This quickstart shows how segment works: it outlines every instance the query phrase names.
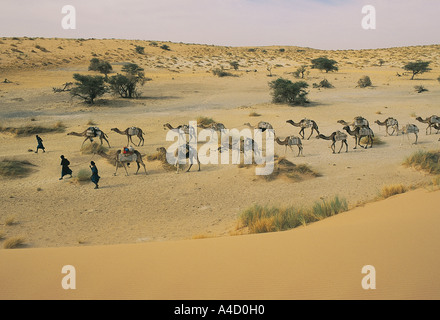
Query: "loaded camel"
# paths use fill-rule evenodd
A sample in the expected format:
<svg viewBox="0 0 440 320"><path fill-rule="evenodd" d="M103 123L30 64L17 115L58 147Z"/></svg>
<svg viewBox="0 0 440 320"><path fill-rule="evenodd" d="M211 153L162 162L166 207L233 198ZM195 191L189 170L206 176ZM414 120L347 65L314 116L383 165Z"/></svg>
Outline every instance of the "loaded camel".
<svg viewBox="0 0 440 320"><path fill-rule="evenodd" d="M311 128L311 133L307 140L309 140L315 131L316 131L318 135L320 134L318 126L315 121L307 119L302 119L299 123L295 123L293 120L289 120L285 122L288 123L289 123L293 126L302 128L301 129L299 133L299 135L303 138L301 139L305 139L305 137L304 132L306 128Z"/></svg>
<svg viewBox="0 0 440 320"><path fill-rule="evenodd" d="M349 123L343 120L338 120L337 123L339 123L343 125L344 126L348 126L356 128L357 127L369 127L369 121L364 118L360 116L356 117L355 117L353 122Z"/></svg>
<svg viewBox="0 0 440 320"><path fill-rule="evenodd" d="M98 151L98 154L103 157L109 160L113 160L115 163L116 169L114 175L115 176L116 176L118 169L119 165L123 166L126 172L127 177L129 174L127 168L131 162L136 162L138 167L136 173L134 174L137 174L140 168L140 165L142 165L147 175L147 171L141 155L138 151L131 148L131 151L129 147L129 150L127 154L122 153L122 150L118 150L115 154L111 155L107 155L107 154L101 151Z"/></svg>
<svg viewBox="0 0 440 320"><path fill-rule="evenodd" d="M99 137L102 146L103 142L103 140L105 140L110 148L112 148L111 147L108 140L107 141L108 136L102 131L97 127L89 127L88 129L81 133L71 132L66 135L69 135L82 137L86 137L81 146L81 148L88 139L92 144L93 142L93 138Z"/></svg>
<svg viewBox="0 0 440 320"><path fill-rule="evenodd" d="M407 135L409 141L409 134L415 134L416 138L415 142L412 144L417 144L418 142L418 137L419 129L416 125L412 124L408 124L401 129L398 131L403 135Z"/></svg>
<svg viewBox="0 0 440 320"><path fill-rule="evenodd" d="M229 142L227 143L223 143L219 148L218 146L218 151L220 151L220 153L231 150L236 150L246 155L249 152L253 152L256 160L257 156L260 160L261 158L261 153L258 145L255 141L255 140L249 137L240 137L239 141L235 140L231 141L234 143ZM236 160L237 164L240 157L239 154L238 155L237 153L238 157Z"/></svg>
<svg viewBox="0 0 440 320"><path fill-rule="evenodd" d="M198 171L201 171L200 166L200 161L199 161L197 149L193 147L188 143L185 144L181 144L175 152L174 155L176 159L175 163L174 164L177 168L176 174L177 172L178 174L180 168L179 163L180 165L179 161L182 157L184 154L185 160L189 159L190 166L189 167L186 171L188 173L193 165L194 161L198 163Z"/></svg>
<svg viewBox="0 0 440 320"><path fill-rule="evenodd" d="M194 128L194 127L187 125L179 125L179 126L175 128L173 127L168 123L167 123L163 125L165 131L168 127L168 129L173 131L179 133L179 135L185 134L189 135L189 141L190 143L193 138L196 140L196 132Z"/></svg>
<svg viewBox="0 0 440 320"><path fill-rule="evenodd" d="M299 151L297 156L300 156L300 154L303 154L303 149L302 142L300 138L295 136L287 136L284 141L282 141L277 137L276 136L275 141L280 145L285 145L285 154L288 146L293 152L293 150L292 146L295 145L297 146Z"/></svg>
<svg viewBox="0 0 440 320"><path fill-rule="evenodd" d="M338 153L340 153L344 145L346 145L346 152L348 152L347 134L344 133L340 131L336 131L338 132L334 132L329 136L328 137L322 134L320 134L315 138L319 139L330 140L333 142L331 146L334 155L336 153L335 150L335 145L337 141L341 141L341 147Z"/></svg>
<svg viewBox="0 0 440 320"><path fill-rule="evenodd" d="M250 123L246 123L243 125L247 126L252 129L259 129L263 132L265 132L267 130L273 130L273 126L270 123L262 121L258 123L256 127L251 125Z"/></svg>
<svg viewBox="0 0 440 320"><path fill-rule="evenodd" d="M137 136L139 138L139 142L138 146L140 146L141 142L143 147L144 144L144 140L143 135L144 135L143 130L137 127L130 127L123 131L121 131L117 128L112 128L111 131L113 131L117 133L122 135L126 135L128 140L127 145L129 145L131 141L131 143L133 143L132 138L133 136Z"/></svg>
<svg viewBox="0 0 440 320"><path fill-rule="evenodd" d="M433 127L440 124L440 117L434 115L423 120L421 117L417 117L416 120L422 123L428 124L428 126L426 129L426 134L428 134L428 129L430 130L430 134L432 134L432 127ZM437 132L438 134L438 131Z"/></svg>
<svg viewBox="0 0 440 320"><path fill-rule="evenodd" d="M394 118L390 117L385 120L386 121L381 122L380 120L377 120L374 122L380 126L385 126L386 128L386 136L391 135L392 136L396 131L398 134L399 128L399 124L397 120ZM393 132L390 134L389 132L389 128L393 128Z"/></svg>
<svg viewBox="0 0 440 320"><path fill-rule="evenodd" d="M346 126L342 129L344 130L350 135L355 137L355 145L354 149L357 149L358 144L361 148L367 149L369 144L371 149L373 146L373 142L374 134L372 130L370 128L366 127L357 127L353 130L351 130L349 126ZM368 140L368 141L364 147L360 143L362 138L366 137L367 136Z"/></svg>

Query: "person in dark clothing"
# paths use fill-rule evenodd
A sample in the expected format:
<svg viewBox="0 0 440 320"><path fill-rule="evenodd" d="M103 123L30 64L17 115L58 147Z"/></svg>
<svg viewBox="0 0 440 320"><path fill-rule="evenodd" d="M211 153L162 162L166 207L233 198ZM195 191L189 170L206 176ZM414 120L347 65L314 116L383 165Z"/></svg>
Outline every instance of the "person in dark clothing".
<svg viewBox="0 0 440 320"><path fill-rule="evenodd" d="M100 179L100 176L98 174L98 170L95 163L92 161L91 160L91 164L90 168L92 172L91 180L95 185L95 189L97 189L99 188L98 183Z"/></svg>
<svg viewBox="0 0 440 320"><path fill-rule="evenodd" d="M37 148L35 152L36 153L38 153L38 150L41 149L42 149L44 153L45 151L45 147L44 147L42 138L37 135L36 134L37 144L38 142Z"/></svg>
<svg viewBox="0 0 440 320"><path fill-rule="evenodd" d="M62 166L61 178L58 180L62 180L65 175L70 175L72 178L72 171L69 167L70 163L64 156L65 155L61 155L61 158L62 160L60 165Z"/></svg>

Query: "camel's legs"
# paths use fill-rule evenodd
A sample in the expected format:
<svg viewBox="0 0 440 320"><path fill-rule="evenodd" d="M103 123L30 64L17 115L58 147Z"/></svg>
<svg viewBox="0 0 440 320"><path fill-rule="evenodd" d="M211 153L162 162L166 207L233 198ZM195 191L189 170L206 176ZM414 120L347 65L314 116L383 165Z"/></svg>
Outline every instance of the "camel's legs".
<svg viewBox="0 0 440 320"><path fill-rule="evenodd" d="M81 146L81 148L82 148L84 144L89 138L88 136L83 142Z"/></svg>
<svg viewBox="0 0 440 320"><path fill-rule="evenodd" d="M419 135L415 134L416 136L416 140L414 144L417 144L418 142L418 136Z"/></svg>
<svg viewBox="0 0 440 320"><path fill-rule="evenodd" d="M305 136L304 134L305 128L302 128L299 133L299 134L302 138L303 140Z"/></svg>
<svg viewBox="0 0 440 320"><path fill-rule="evenodd" d="M331 148L334 154L336 153L335 150L335 145L336 141L334 141L331 146Z"/></svg>
<svg viewBox="0 0 440 320"><path fill-rule="evenodd" d="M340 153L344 145L344 141L341 141L341 147L338 153Z"/></svg>

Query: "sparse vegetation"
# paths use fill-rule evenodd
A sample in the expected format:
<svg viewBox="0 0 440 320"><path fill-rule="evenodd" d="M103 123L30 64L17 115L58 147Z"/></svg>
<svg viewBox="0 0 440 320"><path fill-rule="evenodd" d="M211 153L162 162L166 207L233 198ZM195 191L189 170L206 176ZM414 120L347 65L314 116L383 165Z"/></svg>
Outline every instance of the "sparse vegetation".
<svg viewBox="0 0 440 320"><path fill-rule="evenodd" d="M225 70L220 68L215 68L217 69L212 70L212 72L215 76L222 77L231 77L235 75L231 73L226 71Z"/></svg>
<svg viewBox="0 0 440 320"><path fill-rule="evenodd" d="M373 145L376 146L383 145L387 143L379 137L378 136L374 136L373 139ZM365 144L369 143L369 138L367 137L363 137L360 142L363 144Z"/></svg>
<svg viewBox="0 0 440 320"><path fill-rule="evenodd" d="M299 209L292 206L284 208L255 205L245 211L240 215L238 228L248 228L249 233L262 233L282 231L293 229L301 226L305 226L311 223L316 222L348 210L348 205L345 199L342 199L337 196L328 202L324 200L315 203L314 206L308 209Z"/></svg>
<svg viewBox="0 0 440 320"><path fill-rule="evenodd" d="M136 45L135 50L138 54L143 54L145 53L144 48L145 50L145 47Z"/></svg>
<svg viewBox="0 0 440 320"><path fill-rule="evenodd" d="M145 78L144 69L138 66L137 64L130 63L123 66L122 71L126 75L118 74L109 78L108 82L110 86L110 90L113 94L118 95L123 98L136 98L140 97L141 93L138 88L139 85L142 86L144 85L145 81L152 80Z"/></svg>
<svg viewBox="0 0 440 320"><path fill-rule="evenodd" d="M108 150L108 148L96 142L94 142L90 144L84 144L81 149L81 153L84 154L93 154L106 153Z"/></svg>
<svg viewBox="0 0 440 320"><path fill-rule="evenodd" d="M407 187L401 184L394 184L396 185L392 185L384 186L381 190L380 196L384 199L388 198L392 196L404 193L408 191Z"/></svg>
<svg viewBox="0 0 440 320"><path fill-rule="evenodd" d="M269 175L262 175L261 177L267 181L272 181L278 178L283 176L288 178L297 182L301 181L307 178L312 178L319 177L320 174L312 170L308 165L304 164L296 165L288 160L284 157L280 157L275 160L273 172Z"/></svg>
<svg viewBox="0 0 440 320"><path fill-rule="evenodd" d="M403 164L408 167L412 167L419 170L435 175L440 175L440 165L439 161L440 157L440 151L418 151L413 154L406 159Z"/></svg>
<svg viewBox="0 0 440 320"><path fill-rule="evenodd" d="M372 86L372 82L369 76L365 76L361 78L358 82L357 88L358 87L363 88L370 87Z"/></svg>
<svg viewBox="0 0 440 320"><path fill-rule="evenodd" d="M201 116L200 115L197 119L197 124L202 127L206 128L210 126L215 123L217 122L212 119L212 118Z"/></svg>
<svg viewBox="0 0 440 320"><path fill-rule="evenodd" d="M65 126L62 122L57 122L55 125L51 126L35 126L13 127L0 127L0 132L9 133L13 134L18 137L23 137L47 133L56 133L65 132L66 127Z"/></svg>
<svg viewBox="0 0 440 320"><path fill-rule="evenodd" d="M419 86L415 86L414 88L417 93L421 93L429 91L430 90L426 89L423 85L417 85Z"/></svg>
<svg viewBox="0 0 440 320"><path fill-rule="evenodd" d="M7 239L6 239L3 244L3 248L6 249L13 249L21 247L25 242L25 238L23 237L15 237Z"/></svg>
<svg viewBox="0 0 440 320"><path fill-rule="evenodd" d="M251 117L259 117L262 115L256 112L252 112L248 115Z"/></svg>
<svg viewBox="0 0 440 320"><path fill-rule="evenodd" d="M307 65L303 65L299 67L293 74L296 78L299 78L304 79L305 75L310 72L307 71Z"/></svg>
<svg viewBox="0 0 440 320"><path fill-rule="evenodd" d="M77 174L74 178L73 181L81 183L88 182L92 181L90 179L91 175L91 171L86 169L80 169Z"/></svg>
<svg viewBox="0 0 440 320"><path fill-rule="evenodd" d="M286 103L290 105L304 105L309 102L307 98L308 91L307 93L306 89L308 88L308 84L303 81L299 81L294 83L286 79L280 78L276 80L269 83L269 86L272 90L273 103Z"/></svg>
<svg viewBox="0 0 440 320"><path fill-rule="evenodd" d="M16 220L16 216L14 215L10 216L9 216L5 218L4 223L5 226L12 226L16 224L17 223Z"/></svg>
<svg viewBox="0 0 440 320"><path fill-rule="evenodd" d="M27 176L32 172L32 168L36 166L34 165L28 161L24 160L21 161L17 160L11 160L5 159L1 161L0 162L0 176L7 178L22 178Z"/></svg>

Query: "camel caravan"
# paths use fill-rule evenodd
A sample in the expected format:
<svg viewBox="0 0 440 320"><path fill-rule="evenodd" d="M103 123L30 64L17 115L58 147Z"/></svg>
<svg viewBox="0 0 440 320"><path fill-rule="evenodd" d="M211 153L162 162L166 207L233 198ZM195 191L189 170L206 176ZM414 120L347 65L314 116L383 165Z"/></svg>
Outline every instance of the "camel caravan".
<svg viewBox="0 0 440 320"><path fill-rule="evenodd" d="M309 128L310 132L307 138L308 141L316 132L316 139L331 141L330 148L334 154L341 153L344 148L347 154L349 148L347 139L351 135L354 139L354 150L359 146L364 149L373 148L375 135L368 120L358 115L352 121L338 120L337 123L342 125L341 130L337 130L328 135L321 133L318 124L313 120L305 118L297 122L291 119L285 122L299 129L298 136L292 135L285 137L279 137L275 134L274 127L268 122L262 121L254 126L249 123L243 125L249 128L257 129L268 134L273 134L273 142L285 148L284 155L288 148L294 153L294 146L299 150L295 157L304 156L303 140L305 140L305 130ZM189 125L181 125L174 127L167 122L162 128L175 132L184 141L173 154L174 163L169 164L176 166L178 171L183 162L189 161L189 167L185 172L189 172L194 164L198 164L198 171L200 171L200 162L197 147L197 127L211 131L211 138L216 134L225 134L229 131L223 123L214 123L206 127L198 125L194 127ZM134 126L127 128L123 131L117 128L111 128L111 131L127 137L127 145L110 155L100 150L96 152L115 164L116 169L114 173L115 177L119 167L123 167L127 175L131 163L137 163L137 174L142 166L147 176L147 169L140 152L132 147L133 137L137 137L137 147L144 146L145 141L144 137L145 133L141 128ZM400 127L398 120L393 117L389 117L383 121L377 119L374 123L380 128L385 126L385 136L401 135L409 137L412 133L415 137L414 145L418 143L419 129L416 124L407 124ZM234 144L222 141L220 147L214 148L221 153L236 148L239 153L253 152L261 158L261 150L256 141L249 137L242 137ZM110 149L109 136L98 127L90 127L80 133L71 132L66 135L84 137L81 148L87 140L92 143L99 139L101 147L105 141ZM432 129L437 130L437 135L440 131L440 117L433 115L427 118L417 117L416 120L427 125L426 135L432 134ZM156 148L165 154L168 160L168 152L164 147ZM340 142L340 146L337 153L336 144ZM195 139L195 145L190 143ZM363 146L361 141L365 141Z"/></svg>

